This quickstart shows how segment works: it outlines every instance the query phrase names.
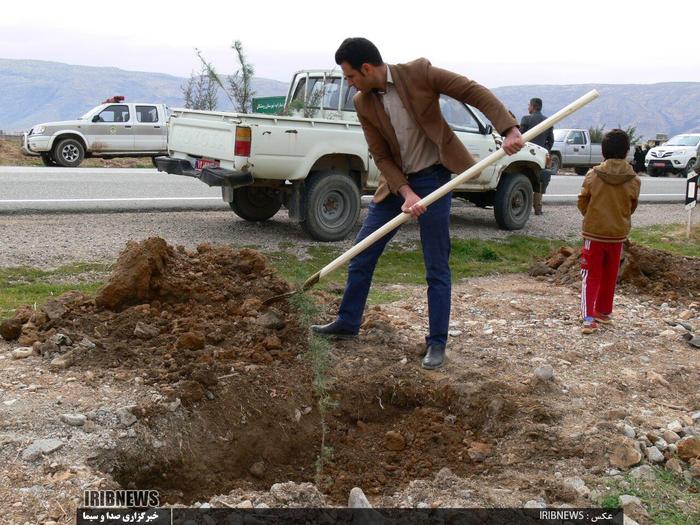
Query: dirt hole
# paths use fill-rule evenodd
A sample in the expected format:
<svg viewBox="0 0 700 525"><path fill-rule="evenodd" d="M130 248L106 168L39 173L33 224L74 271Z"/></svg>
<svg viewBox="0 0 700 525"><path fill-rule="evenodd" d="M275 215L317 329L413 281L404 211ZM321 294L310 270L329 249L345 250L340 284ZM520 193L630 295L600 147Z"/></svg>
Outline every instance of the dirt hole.
<svg viewBox="0 0 700 525"><path fill-rule="evenodd" d="M457 392L450 385L436 390L425 384L374 382L366 380L345 384L333 392L342 401L328 418L327 453L321 479L316 476L320 451L320 420L310 382L299 382L284 369L272 374L252 369L228 385L219 385L215 399L199 402L184 410L151 417L146 425L142 425L135 439L121 441L119 447L102 455L98 462L99 467L110 474L124 488L158 489L164 502L189 504L237 489L266 491L276 482L319 482L321 490L332 503L345 504L351 487L360 486L370 494L391 494L415 479L430 478L445 466L462 477L476 474L485 468L484 460L496 438L510 432L516 402L504 384L491 383L469 392Z"/></svg>

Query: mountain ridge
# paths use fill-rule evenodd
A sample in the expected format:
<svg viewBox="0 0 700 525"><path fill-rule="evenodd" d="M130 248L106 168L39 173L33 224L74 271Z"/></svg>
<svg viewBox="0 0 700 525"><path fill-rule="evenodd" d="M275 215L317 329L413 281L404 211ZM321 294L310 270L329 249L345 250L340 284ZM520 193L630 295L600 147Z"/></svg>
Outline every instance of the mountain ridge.
<svg viewBox="0 0 700 525"><path fill-rule="evenodd" d="M23 131L38 123L76 118L110 96L123 95L129 100L148 102L161 102L173 107L181 107L183 103L181 87L189 79L168 74L125 70L108 66L101 67L74 65L48 61L4 59L0 57L0 131ZM602 94L599 99L561 122L559 127L586 128L603 125L607 128L634 126L645 139L652 138L658 133L675 134L685 132L700 132L700 82L665 82L653 84L615 84L525 85L490 88L519 119L526 113L527 103L532 96L542 98L544 102L543 114L550 115L591 89L597 89ZM257 77L252 81L257 96L287 95L289 83ZM231 103L219 92L219 107L223 110L231 109Z"/></svg>

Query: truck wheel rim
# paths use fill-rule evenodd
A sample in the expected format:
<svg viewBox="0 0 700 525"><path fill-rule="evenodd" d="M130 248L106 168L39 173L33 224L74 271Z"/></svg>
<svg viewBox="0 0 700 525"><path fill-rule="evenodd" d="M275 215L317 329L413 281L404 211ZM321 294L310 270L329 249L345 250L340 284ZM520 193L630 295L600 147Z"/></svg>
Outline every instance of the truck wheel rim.
<svg viewBox="0 0 700 525"><path fill-rule="evenodd" d="M62 155L64 159L68 162L72 162L76 161L79 157L79 151L76 146L72 144L67 144L69 145L64 146L62 150Z"/></svg>
<svg viewBox="0 0 700 525"><path fill-rule="evenodd" d="M522 217L527 211L527 199L525 190L519 188L513 195L511 199L511 208L512 216L517 219Z"/></svg>
<svg viewBox="0 0 700 525"><path fill-rule="evenodd" d="M337 191L331 191L326 194L324 199L320 202L318 217L325 227L336 227L344 222L348 213L349 207L343 194Z"/></svg>

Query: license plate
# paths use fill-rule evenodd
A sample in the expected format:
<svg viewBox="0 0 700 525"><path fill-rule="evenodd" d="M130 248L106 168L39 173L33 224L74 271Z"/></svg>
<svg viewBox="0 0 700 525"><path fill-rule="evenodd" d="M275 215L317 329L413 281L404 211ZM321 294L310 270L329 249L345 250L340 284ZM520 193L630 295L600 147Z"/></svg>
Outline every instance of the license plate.
<svg viewBox="0 0 700 525"><path fill-rule="evenodd" d="M200 170L207 166L219 167L219 161L217 160L205 159L197 159L195 165L195 169Z"/></svg>
<svg viewBox="0 0 700 525"><path fill-rule="evenodd" d="M665 163L663 162L655 162L651 165L658 167L665 167Z"/></svg>

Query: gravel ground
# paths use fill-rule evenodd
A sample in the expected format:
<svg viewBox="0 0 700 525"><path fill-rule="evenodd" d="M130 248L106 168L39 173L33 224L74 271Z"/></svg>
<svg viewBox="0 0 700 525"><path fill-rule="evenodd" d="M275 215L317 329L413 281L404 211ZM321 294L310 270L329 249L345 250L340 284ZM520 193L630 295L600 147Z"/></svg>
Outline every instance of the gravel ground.
<svg viewBox="0 0 700 525"><path fill-rule="evenodd" d="M303 255L306 248L318 244L310 239L297 224L289 220L285 210L269 221L261 224L243 221L230 212L206 211L181 211L175 212L72 213L68 214L8 214L0 216L0 267L28 265L36 267L50 268L77 261L112 261L129 240L139 240L152 236L164 237L169 243L191 248L202 242L212 242L255 247L263 251L294 250ZM545 215L532 216L526 227L518 232L509 232L497 229L492 211L455 203L452 215L452 235L456 238L470 238L493 239L507 237L513 233L550 238L564 238L576 236L580 230L580 214L574 205L545 205ZM686 213L680 204L642 204L632 218L636 227L657 224L680 223L686 219ZM395 241L412 242L420 238L417 223L403 226ZM327 244L340 248L350 247L352 240Z"/></svg>

